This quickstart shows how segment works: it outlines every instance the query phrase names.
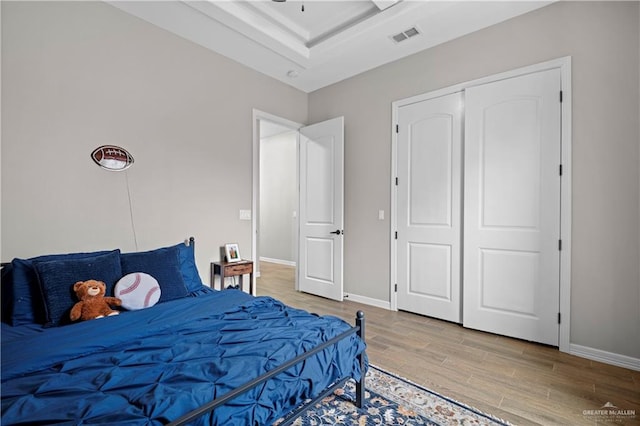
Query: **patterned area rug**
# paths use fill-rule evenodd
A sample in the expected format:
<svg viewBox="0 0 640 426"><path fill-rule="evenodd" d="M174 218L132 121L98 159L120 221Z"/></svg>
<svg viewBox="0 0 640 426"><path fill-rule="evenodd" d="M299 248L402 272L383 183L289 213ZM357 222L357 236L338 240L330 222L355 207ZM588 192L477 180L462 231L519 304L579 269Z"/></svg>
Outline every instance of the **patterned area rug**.
<svg viewBox="0 0 640 426"><path fill-rule="evenodd" d="M294 422L293 426L348 425L361 426L382 425L508 425L508 423L394 375L370 364L366 380L365 406L359 410L353 402L355 398L355 382L351 380L333 394L325 398L322 403L312 407Z"/></svg>

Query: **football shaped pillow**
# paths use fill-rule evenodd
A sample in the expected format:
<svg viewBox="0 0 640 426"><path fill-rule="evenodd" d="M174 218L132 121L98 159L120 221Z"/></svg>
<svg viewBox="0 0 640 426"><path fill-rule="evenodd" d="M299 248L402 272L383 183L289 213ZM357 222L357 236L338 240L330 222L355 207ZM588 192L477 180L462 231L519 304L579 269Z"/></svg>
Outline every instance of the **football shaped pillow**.
<svg viewBox="0 0 640 426"><path fill-rule="evenodd" d="M117 298L121 299L123 307L128 310L137 310L150 307L156 304L160 298L161 290L159 284L155 278L148 274L140 272L136 272L127 275L122 278L116 283L114 293Z"/></svg>

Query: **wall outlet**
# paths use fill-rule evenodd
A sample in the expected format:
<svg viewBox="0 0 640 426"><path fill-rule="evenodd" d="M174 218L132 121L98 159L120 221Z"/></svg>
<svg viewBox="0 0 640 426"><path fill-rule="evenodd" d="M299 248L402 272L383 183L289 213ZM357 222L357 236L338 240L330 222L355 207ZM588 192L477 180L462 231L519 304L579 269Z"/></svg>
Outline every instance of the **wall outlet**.
<svg viewBox="0 0 640 426"><path fill-rule="evenodd" d="M239 209L239 219L242 220L251 220L251 210L245 210L241 209L240 211Z"/></svg>

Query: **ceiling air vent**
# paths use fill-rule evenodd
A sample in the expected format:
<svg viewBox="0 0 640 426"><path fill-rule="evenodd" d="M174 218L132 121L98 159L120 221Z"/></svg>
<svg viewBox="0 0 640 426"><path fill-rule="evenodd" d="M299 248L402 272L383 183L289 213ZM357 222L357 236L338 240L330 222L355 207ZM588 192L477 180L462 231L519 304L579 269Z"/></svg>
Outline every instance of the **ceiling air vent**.
<svg viewBox="0 0 640 426"><path fill-rule="evenodd" d="M391 36L391 38L395 43L399 43L409 39L420 34L420 32L416 27L412 27L410 28L397 34Z"/></svg>

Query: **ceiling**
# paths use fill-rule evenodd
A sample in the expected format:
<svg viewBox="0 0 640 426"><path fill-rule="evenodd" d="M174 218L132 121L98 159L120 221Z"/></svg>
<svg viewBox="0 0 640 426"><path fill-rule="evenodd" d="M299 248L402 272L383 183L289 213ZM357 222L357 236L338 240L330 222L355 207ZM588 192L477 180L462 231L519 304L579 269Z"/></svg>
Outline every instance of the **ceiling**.
<svg viewBox="0 0 640 426"><path fill-rule="evenodd" d="M303 91L310 92L387 63L547 5L553 1L451 1L406 0L289 0L282 2L267 0L205 0L125 1L112 0L107 2L122 10Z"/></svg>

